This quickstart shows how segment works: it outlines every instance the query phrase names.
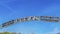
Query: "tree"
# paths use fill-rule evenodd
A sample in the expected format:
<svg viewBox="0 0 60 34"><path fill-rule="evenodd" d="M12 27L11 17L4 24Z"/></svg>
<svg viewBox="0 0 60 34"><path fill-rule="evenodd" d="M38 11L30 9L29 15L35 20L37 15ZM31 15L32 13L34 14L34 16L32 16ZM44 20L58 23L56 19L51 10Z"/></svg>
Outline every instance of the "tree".
<svg viewBox="0 0 60 34"><path fill-rule="evenodd" d="M33 34L35 33L30 33Z"/></svg>
<svg viewBox="0 0 60 34"><path fill-rule="evenodd" d="M13 34L17 34L14 32L10 33Z"/></svg>
<svg viewBox="0 0 60 34"><path fill-rule="evenodd" d="M21 32L17 33L20 34L21 34Z"/></svg>
<svg viewBox="0 0 60 34"><path fill-rule="evenodd" d="M2 32L0 32L0 34L2 34Z"/></svg>
<svg viewBox="0 0 60 34"><path fill-rule="evenodd" d="M1 34L11 34L8 32L4 32Z"/></svg>

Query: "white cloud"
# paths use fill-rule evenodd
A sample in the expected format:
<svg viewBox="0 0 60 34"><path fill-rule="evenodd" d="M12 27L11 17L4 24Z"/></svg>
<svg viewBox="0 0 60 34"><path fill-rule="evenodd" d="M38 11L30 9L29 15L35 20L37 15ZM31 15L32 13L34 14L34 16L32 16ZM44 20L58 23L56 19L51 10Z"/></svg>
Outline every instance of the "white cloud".
<svg viewBox="0 0 60 34"><path fill-rule="evenodd" d="M55 34L60 32L60 30L57 28L53 28L55 29L51 32L45 33L48 34Z"/></svg>

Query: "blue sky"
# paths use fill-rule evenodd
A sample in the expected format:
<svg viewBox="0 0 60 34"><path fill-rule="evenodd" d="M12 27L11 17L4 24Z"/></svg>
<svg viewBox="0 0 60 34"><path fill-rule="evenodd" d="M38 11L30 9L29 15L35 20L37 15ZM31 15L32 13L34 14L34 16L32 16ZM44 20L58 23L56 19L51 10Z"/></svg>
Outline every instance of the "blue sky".
<svg viewBox="0 0 60 34"><path fill-rule="evenodd" d="M5 22L10 20L19 18L23 17L32 16L55 16L60 17L59 13L60 15L60 0L0 0L0 24L1 24ZM21 32L23 34L31 34L29 33L34 32L36 34L54 34L60 32L60 23L58 21L57 23L51 22L35 21L31 21L29 22L23 22L15 24L3 29L0 29L0 32L6 31L11 32Z"/></svg>

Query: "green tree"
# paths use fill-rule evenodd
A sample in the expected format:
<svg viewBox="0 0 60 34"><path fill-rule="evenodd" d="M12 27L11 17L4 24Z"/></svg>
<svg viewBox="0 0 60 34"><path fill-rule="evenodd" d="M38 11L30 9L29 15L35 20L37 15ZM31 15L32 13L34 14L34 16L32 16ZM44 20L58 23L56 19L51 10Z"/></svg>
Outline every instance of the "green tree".
<svg viewBox="0 0 60 34"><path fill-rule="evenodd" d="M0 32L0 34L2 34L2 32Z"/></svg>
<svg viewBox="0 0 60 34"><path fill-rule="evenodd" d="M11 34L8 32L4 32L1 34Z"/></svg>
<svg viewBox="0 0 60 34"><path fill-rule="evenodd" d="M11 34L16 34L16 32L12 32Z"/></svg>
<svg viewBox="0 0 60 34"><path fill-rule="evenodd" d="M17 33L20 34L21 34L21 32Z"/></svg>
<svg viewBox="0 0 60 34"><path fill-rule="evenodd" d="M30 33L33 34L35 33Z"/></svg>

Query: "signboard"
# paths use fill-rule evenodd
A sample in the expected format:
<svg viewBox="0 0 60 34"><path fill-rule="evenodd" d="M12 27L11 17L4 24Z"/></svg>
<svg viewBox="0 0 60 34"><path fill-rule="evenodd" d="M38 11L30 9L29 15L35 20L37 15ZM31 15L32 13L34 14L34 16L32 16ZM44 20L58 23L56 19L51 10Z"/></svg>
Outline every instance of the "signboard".
<svg viewBox="0 0 60 34"><path fill-rule="evenodd" d="M42 21L53 22L59 22L59 17L55 17L49 16L29 16L31 17L21 18L17 19L6 22L1 25L1 27L4 27L2 28L15 24L19 22L31 21L37 21L41 20Z"/></svg>

